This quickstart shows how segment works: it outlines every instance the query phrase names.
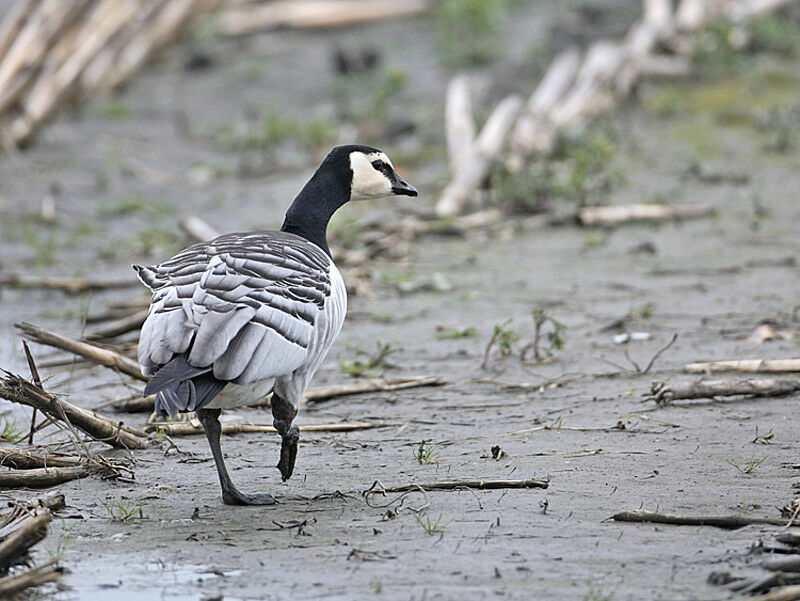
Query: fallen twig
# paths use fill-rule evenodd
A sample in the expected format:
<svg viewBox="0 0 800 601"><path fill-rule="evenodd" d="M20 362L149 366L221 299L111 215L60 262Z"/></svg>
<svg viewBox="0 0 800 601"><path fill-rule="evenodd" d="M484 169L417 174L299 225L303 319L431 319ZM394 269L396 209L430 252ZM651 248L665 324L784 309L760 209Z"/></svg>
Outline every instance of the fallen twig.
<svg viewBox="0 0 800 601"><path fill-rule="evenodd" d="M724 360L705 362L699 362L688 364L684 367L684 371L688 373L708 373L729 372L766 373L785 373L800 372L800 359L754 359L750 360L745 359L741 360Z"/></svg>
<svg viewBox="0 0 800 601"><path fill-rule="evenodd" d="M63 571L57 564L55 560L40 566L29 569L29 570L0 578L0 597L7 598L5 597L26 589L32 587L51 582L59 578Z"/></svg>
<svg viewBox="0 0 800 601"><path fill-rule="evenodd" d="M476 489L481 490L547 488L549 487L549 480L545 479L540 480L532 479L522 479L520 480L462 480L415 484L386 488L376 489L372 488L363 493L398 493L419 490L424 491L443 490Z"/></svg>
<svg viewBox="0 0 800 601"><path fill-rule="evenodd" d="M147 444L144 433L122 423L114 421L60 399L22 378L6 371L4 376L0 377L0 397L35 408L57 421L65 422L80 429L94 439L119 448L145 448Z"/></svg>
<svg viewBox="0 0 800 601"><path fill-rule="evenodd" d="M61 349L78 355L105 366L119 371L144 382L148 381L149 377L143 375L138 365L134 360L112 350L101 347L95 344L67 337L38 327L28 323L15 323L16 328L20 331L23 336L31 341Z"/></svg>
<svg viewBox="0 0 800 601"><path fill-rule="evenodd" d="M116 289L136 286L140 283L134 278L129 278L122 280L93 280L81 278L42 277L18 274L7 274L0 277L0 287L19 288L34 288L63 291L69 294L79 294L90 291Z"/></svg>
<svg viewBox="0 0 800 601"><path fill-rule="evenodd" d="M517 122L511 138L512 149L524 158L536 152L546 152L551 148L555 137L555 128L549 115L557 103L564 95L574 80L581 62L581 55L576 47L564 51L555 58L527 103Z"/></svg>
<svg viewBox="0 0 800 601"><path fill-rule="evenodd" d="M12 509L0 516L0 568L5 572L9 567L26 562L28 549L43 539L47 532L47 525L52 518L51 511L64 507L65 503L64 494L50 493L27 501L12 500L10 504ZM57 562L57 558L40 566L0 578L0 598L4 599L11 594L36 585L51 581L58 577L61 570L53 566Z"/></svg>
<svg viewBox="0 0 800 601"><path fill-rule="evenodd" d="M304 401L308 403L314 403L339 397L374 392L385 392L402 390L419 387L436 387L445 385L449 382L443 378L432 376L411 376L402 378L376 378L350 384L333 385L309 389L304 396Z"/></svg>
<svg viewBox="0 0 800 601"><path fill-rule="evenodd" d="M214 239L220 236L220 233L204 220L197 216L191 215L180 221L179 225L184 232L196 242L206 242Z"/></svg>
<svg viewBox="0 0 800 601"><path fill-rule="evenodd" d="M781 588L761 595L748 597L748 601L796 601L800 599L800 586L795 585Z"/></svg>
<svg viewBox="0 0 800 601"><path fill-rule="evenodd" d="M669 47L671 55L689 56L694 48L694 43L679 34L698 31L721 17L738 23L752 16L774 10L791 0L747 0L729 1L684 0L675 11L671 0L643 0L643 16L632 25L623 41L597 40L581 55L574 51L566 51L556 57L518 120L511 138L512 155L505 165L514 170L521 169L526 159L535 154L546 155L554 152L559 131L580 129L586 122L612 107L616 102L629 95L643 75L654 70L652 58L661 45ZM599 207L582 209L577 221L584 225L617 225L628 221L673 219L705 216L711 214L711 209L704 205L674 207L649 205L632 205L624 207ZM470 180L471 187L458 182L464 169L455 173L439 198L437 209L438 215L453 215L463 210L476 184ZM502 147L481 166L474 179L479 182L502 157ZM671 61L668 66L669 73L685 73L688 63Z"/></svg>
<svg viewBox="0 0 800 601"><path fill-rule="evenodd" d="M539 431L559 431L598 432L627 432L650 433L663 433L663 430L653 431L635 430L627 427L625 423L620 420L613 426L604 427L582 426L566 426L558 423L550 424L544 424L516 431L508 432L498 436L512 436L531 433Z"/></svg>
<svg viewBox="0 0 800 601"><path fill-rule="evenodd" d="M113 338L129 332L139 330L146 319L149 311L145 309L112 321L91 331L86 337L95 340Z"/></svg>
<svg viewBox="0 0 800 601"><path fill-rule="evenodd" d="M772 571L793 572L800 572L800 557L788 557L790 558L772 559L764 562L763 567L768 570Z"/></svg>
<svg viewBox="0 0 800 601"><path fill-rule="evenodd" d="M84 458L77 456L73 456L57 454L43 453L15 448L0 448L0 466L8 467L20 470L28 470L38 468L63 467L74 467L84 462Z"/></svg>
<svg viewBox="0 0 800 601"><path fill-rule="evenodd" d="M301 432L346 432L394 426L398 423L380 422L351 422L349 423L323 424L302 424L297 426ZM203 434L204 430L199 420L194 419L189 422L152 422L146 426L146 430L170 436L185 436ZM232 435L246 433L273 433L278 432L272 425L247 423L227 422L222 422L222 434Z"/></svg>
<svg viewBox="0 0 800 601"><path fill-rule="evenodd" d="M20 562L27 550L45 537L47 533L47 526L52 519L52 515L48 508L40 508L8 524L2 528L3 538L0 544L0 567L7 568Z"/></svg>
<svg viewBox="0 0 800 601"><path fill-rule="evenodd" d="M472 103L472 97L469 77L465 75L453 77L447 89L445 115L445 124L448 159L451 171L456 174L468 161L470 149L475 141L475 125L473 120Z"/></svg>
<svg viewBox="0 0 800 601"><path fill-rule="evenodd" d="M336 27L383 19L414 15L428 9L428 0L340 0L336 2L313 0L278 0L267 4L235 7L219 13L218 20L221 31L227 35L236 36L283 27L306 28L325 28Z"/></svg>
<svg viewBox="0 0 800 601"><path fill-rule="evenodd" d="M92 473L92 467L87 463L70 467L54 467L0 471L0 489L17 488L45 488L57 485L68 481L85 477Z"/></svg>
<svg viewBox="0 0 800 601"><path fill-rule="evenodd" d="M776 572L758 581L744 580L731 584L730 588L738 593L751 595L766 592L777 587L800 584L800 574L790 574L782 572Z"/></svg>
<svg viewBox="0 0 800 601"><path fill-rule="evenodd" d="M675 343L678 337L678 333L674 333L673 336L667 344L656 352L643 370L641 369L637 362L632 359L627 349L625 349L625 356L634 368L635 373L640 374L648 374L659 357Z"/></svg>
<svg viewBox="0 0 800 601"><path fill-rule="evenodd" d="M711 516L705 517L665 514L643 510L621 512L614 515L612 519L616 521L648 523L657 523L675 525L710 526L725 529L736 529L750 525L768 525L783 526L787 525L787 520L783 519L750 517L746 516ZM800 525L800 521L795 521L796 525Z"/></svg>
<svg viewBox="0 0 800 601"><path fill-rule="evenodd" d="M788 531L780 534L776 538L777 541L786 544L794 546L800 546L800 529L792 529Z"/></svg>
<svg viewBox="0 0 800 601"><path fill-rule="evenodd" d="M22 500L11 497L5 493L2 495L10 499L9 506L13 507L13 511L0 516L0 531L12 522L38 508L43 507L53 511L64 508L65 506L65 494L51 491L34 498L26 500Z"/></svg>
<svg viewBox="0 0 800 601"><path fill-rule="evenodd" d="M314 403L345 396L376 392L388 392L420 387L446 385L447 381L439 377L421 376L413 376L404 378L379 378L366 380L349 384L326 386L308 389L303 398L303 403ZM127 399L119 401L104 403L112 406L116 411L131 413L142 413L154 411L155 395L141 398ZM258 399L248 406L252 407L269 406L269 395L263 399Z"/></svg>
<svg viewBox="0 0 800 601"><path fill-rule="evenodd" d="M436 213L441 217L452 217L461 213L480 185L485 181L503 149L506 138L523 104L521 97L511 95L500 102L489 117L475 142L470 149L460 168L442 192L436 206Z"/></svg>
<svg viewBox="0 0 800 601"><path fill-rule="evenodd" d="M695 399L731 396L771 397L788 395L800 390L800 378L790 379L764 378L736 379L703 380L694 382L670 382L656 381L652 382L650 391L644 394L644 402L653 401L662 406L679 399Z"/></svg>
<svg viewBox="0 0 800 601"><path fill-rule="evenodd" d="M694 205L631 204L633 205L614 205L587 207L581 208L577 215L577 220L580 225L587 226L614 226L630 222L645 221L658 221L705 217L713 215L716 209L709 205L698 204Z"/></svg>

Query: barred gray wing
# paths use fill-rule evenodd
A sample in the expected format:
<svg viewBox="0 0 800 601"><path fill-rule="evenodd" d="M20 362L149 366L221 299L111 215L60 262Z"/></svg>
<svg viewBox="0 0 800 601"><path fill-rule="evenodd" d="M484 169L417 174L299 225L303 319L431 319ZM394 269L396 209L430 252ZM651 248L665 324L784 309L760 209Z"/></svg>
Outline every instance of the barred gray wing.
<svg viewBox="0 0 800 601"><path fill-rule="evenodd" d="M154 292L148 316L141 330L138 357L144 374L150 375L176 355L187 353L189 365L199 368L211 366L215 378L242 384L288 374L302 366L307 358L318 316L331 293L330 259L320 248L304 239L289 233L268 231L240 234L227 234L209 242L192 245L166 262L150 267L134 266L142 282Z"/></svg>

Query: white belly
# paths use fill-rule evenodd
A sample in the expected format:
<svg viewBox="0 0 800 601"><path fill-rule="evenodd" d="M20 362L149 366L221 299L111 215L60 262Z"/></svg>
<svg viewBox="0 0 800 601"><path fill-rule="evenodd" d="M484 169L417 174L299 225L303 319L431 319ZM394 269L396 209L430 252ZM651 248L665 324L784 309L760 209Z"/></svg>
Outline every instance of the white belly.
<svg viewBox="0 0 800 601"><path fill-rule="evenodd" d="M253 404L262 399L271 393L274 385L274 379L266 379L243 385L230 383L205 407L210 408L229 409Z"/></svg>

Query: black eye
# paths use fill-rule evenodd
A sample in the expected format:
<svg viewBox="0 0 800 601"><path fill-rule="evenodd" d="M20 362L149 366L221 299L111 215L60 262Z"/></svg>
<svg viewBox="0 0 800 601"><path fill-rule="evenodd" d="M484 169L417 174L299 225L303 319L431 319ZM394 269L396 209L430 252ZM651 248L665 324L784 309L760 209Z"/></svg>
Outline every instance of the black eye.
<svg viewBox="0 0 800 601"><path fill-rule="evenodd" d="M376 161L372 161L371 165L377 170L381 171L384 164L383 162L379 160L374 160Z"/></svg>

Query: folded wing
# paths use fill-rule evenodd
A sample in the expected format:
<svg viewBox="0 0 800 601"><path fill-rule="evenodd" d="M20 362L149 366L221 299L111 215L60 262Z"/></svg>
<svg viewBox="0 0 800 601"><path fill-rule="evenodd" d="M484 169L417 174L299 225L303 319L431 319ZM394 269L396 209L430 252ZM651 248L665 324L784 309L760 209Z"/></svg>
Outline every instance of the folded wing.
<svg viewBox="0 0 800 601"><path fill-rule="evenodd" d="M329 258L316 246L297 236L282 232L258 232L247 234L228 234L212 241L191 246L166 262L152 267L134 266L142 282L154 291L149 313L141 332L138 353L139 362L145 374L152 375L178 355L185 355L186 366L208 373L218 380L244 384L288 374L303 366L308 356L319 314L331 292Z"/></svg>

